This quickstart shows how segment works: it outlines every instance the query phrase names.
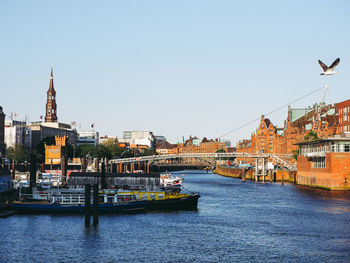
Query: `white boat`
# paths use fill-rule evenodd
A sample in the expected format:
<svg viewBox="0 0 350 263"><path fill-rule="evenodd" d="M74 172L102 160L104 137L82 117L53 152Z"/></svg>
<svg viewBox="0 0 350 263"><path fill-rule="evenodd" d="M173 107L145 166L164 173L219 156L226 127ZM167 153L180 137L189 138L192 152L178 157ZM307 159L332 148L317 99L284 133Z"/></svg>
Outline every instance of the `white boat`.
<svg viewBox="0 0 350 263"><path fill-rule="evenodd" d="M179 176L175 177L174 177L169 173L161 173L160 176L160 188L163 189L180 189L181 186L184 179L184 178Z"/></svg>

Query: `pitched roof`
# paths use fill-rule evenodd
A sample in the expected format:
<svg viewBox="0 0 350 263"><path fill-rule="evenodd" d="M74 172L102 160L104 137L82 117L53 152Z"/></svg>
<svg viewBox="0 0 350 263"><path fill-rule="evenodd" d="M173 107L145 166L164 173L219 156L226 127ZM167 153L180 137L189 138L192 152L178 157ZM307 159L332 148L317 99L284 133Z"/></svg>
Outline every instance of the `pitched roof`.
<svg viewBox="0 0 350 263"><path fill-rule="evenodd" d="M174 147L173 145L166 141L162 141L164 142L159 142L161 143L157 144L156 149L173 149Z"/></svg>

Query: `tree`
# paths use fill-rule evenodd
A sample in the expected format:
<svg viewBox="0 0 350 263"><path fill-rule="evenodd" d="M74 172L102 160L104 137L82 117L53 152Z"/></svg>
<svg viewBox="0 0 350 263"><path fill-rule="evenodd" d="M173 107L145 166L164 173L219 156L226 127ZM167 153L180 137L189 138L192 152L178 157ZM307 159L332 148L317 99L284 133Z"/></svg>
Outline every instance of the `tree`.
<svg viewBox="0 0 350 263"><path fill-rule="evenodd" d="M146 148L143 153L142 155L145 156L157 155L159 154L155 152L153 148Z"/></svg>
<svg viewBox="0 0 350 263"><path fill-rule="evenodd" d="M21 163L29 160L29 151L23 146L19 144L15 144L17 145L8 148L7 151L6 158L10 160L11 162L14 160Z"/></svg>
<svg viewBox="0 0 350 263"><path fill-rule="evenodd" d="M293 155L293 157L296 161L299 154L299 150L300 146L299 148L292 151Z"/></svg>
<svg viewBox="0 0 350 263"><path fill-rule="evenodd" d="M112 154L110 150L109 151L108 147L102 144L97 146L96 157L101 158L113 159L112 158Z"/></svg>
<svg viewBox="0 0 350 263"><path fill-rule="evenodd" d="M101 144L106 147L110 152L111 158L115 158L121 155L123 151L124 150L119 147L119 143L114 139L110 138L111 139L108 139L104 142Z"/></svg>
<svg viewBox="0 0 350 263"><path fill-rule="evenodd" d="M221 148L217 150L216 153L225 153L227 152L223 149Z"/></svg>
<svg viewBox="0 0 350 263"><path fill-rule="evenodd" d="M84 158L89 156L92 157L96 157L97 153L97 150L95 146L93 145L86 144L82 144L82 145L77 146L75 150L75 155L78 157Z"/></svg>
<svg viewBox="0 0 350 263"><path fill-rule="evenodd" d="M319 138L316 132L310 131L304 138L305 141L311 141L318 140Z"/></svg>

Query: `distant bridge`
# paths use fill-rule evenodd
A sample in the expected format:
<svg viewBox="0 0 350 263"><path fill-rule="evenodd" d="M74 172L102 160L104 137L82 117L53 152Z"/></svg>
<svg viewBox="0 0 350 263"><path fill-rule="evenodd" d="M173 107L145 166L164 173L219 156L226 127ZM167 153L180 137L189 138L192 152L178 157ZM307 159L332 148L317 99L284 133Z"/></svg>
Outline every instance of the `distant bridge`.
<svg viewBox="0 0 350 263"><path fill-rule="evenodd" d="M283 154L261 153L251 153L233 152L231 153L188 153L172 154L158 155L144 156L128 158L118 159L114 159L110 160L110 164L124 164L142 162L153 163L158 162L164 160L187 159L194 159L192 158L200 159L206 162L210 165L214 166L216 165L216 161L225 158L238 158L236 157L245 158L255 158L257 165L260 159L264 165L266 159L273 159L278 164L290 170L296 170L296 166L290 164L286 161L292 158L292 154Z"/></svg>

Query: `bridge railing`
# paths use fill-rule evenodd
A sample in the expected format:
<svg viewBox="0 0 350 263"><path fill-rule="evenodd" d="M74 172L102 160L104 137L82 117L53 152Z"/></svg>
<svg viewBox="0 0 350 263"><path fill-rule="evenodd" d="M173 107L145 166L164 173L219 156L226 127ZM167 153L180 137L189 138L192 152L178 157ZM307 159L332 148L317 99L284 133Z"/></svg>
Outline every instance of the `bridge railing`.
<svg viewBox="0 0 350 263"><path fill-rule="evenodd" d="M260 153L255 153L235 152L230 153L185 153L175 154L157 155L145 156L135 157L120 159L114 159L110 160L110 164L131 163L137 162L152 161L167 160L181 158L181 159L188 158L214 158L216 159L225 158L243 157L250 158L272 158L279 162L280 162L284 165L289 165L284 159L291 159L293 155L289 154L282 154Z"/></svg>

